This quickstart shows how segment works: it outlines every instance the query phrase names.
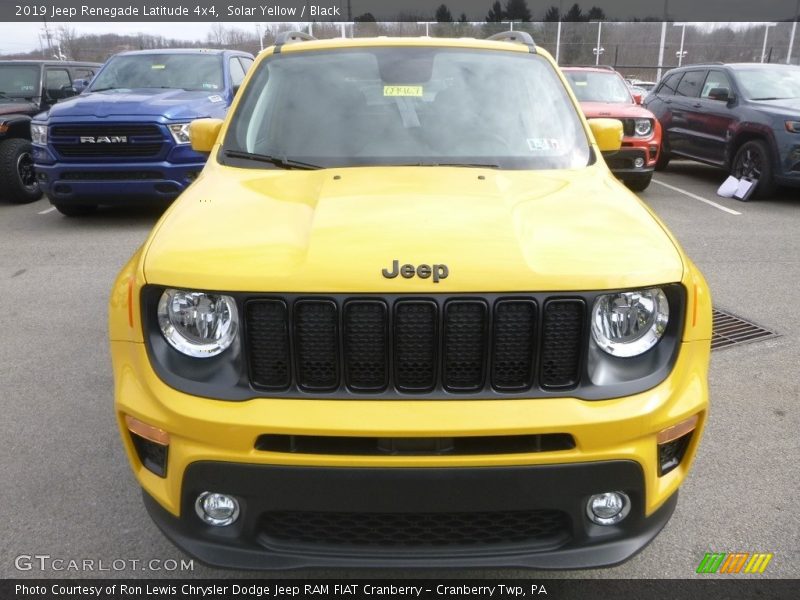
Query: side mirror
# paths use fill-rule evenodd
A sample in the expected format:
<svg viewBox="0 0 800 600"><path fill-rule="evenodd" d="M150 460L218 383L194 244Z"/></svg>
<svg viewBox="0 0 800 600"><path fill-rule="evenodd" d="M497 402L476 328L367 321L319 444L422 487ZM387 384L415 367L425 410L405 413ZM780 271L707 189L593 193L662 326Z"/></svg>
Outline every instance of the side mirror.
<svg viewBox="0 0 800 600"><path fill-rule="evenodd" d="M60 99L64 99L72 97L79 93L73 84L65 84L59 89L58 98Z"/></svg>
<svg viewBox="0 0 800 600"><path fill-rule="evenodd" d="M621 147L623 135L623 127L622 122L616 119L605 118L589 119L589 125L598 146L601 152L608 153L618 152Z"/></svg>
<svg viewBox="0 0 800 600"><path fill-rule="evenodd" d="M731 96L728 89L719 87L720 88L713 88L709 91L708 96L709 99L718 101L727 102L731 101Z"/></svg>
<svg viewBox="0 0 800 600"><path fill-rule="evenodd" d="M637 105L641 105L643 102L643 94L639 92L633 92L633 97L634 101Z"/></svg>
<svg viewBox="0 0 800 600"><path fill-rule="evenodd" d="M210 153L215 144L221 130L223 123L221 119L204 118L195 120L190 123L189 131L192 149L199 153Z"/></svg>

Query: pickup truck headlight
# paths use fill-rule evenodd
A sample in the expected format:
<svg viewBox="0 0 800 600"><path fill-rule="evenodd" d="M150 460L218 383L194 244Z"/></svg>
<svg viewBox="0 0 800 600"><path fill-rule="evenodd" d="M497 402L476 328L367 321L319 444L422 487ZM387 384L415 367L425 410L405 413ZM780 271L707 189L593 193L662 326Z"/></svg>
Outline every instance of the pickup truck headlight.
<svg viewBox="0 0 800 600"><path fill-rule="evenodd" d="M660 287L640 290L601 295L594 302L591 323L593 337L598 346L608 354L619 357L633 357L644 353L654 346L663 336L669 320L669 304L666 296Z"/></svg>
<svg viewBox="0 0 800 600"><path fill-rule="evenodd" d="M635 119L635 132L637 136L644 137L650 135L652 131L652 124L650 119Z"/></svg>
<svg viewBox="0 0 800 600"><path fill-rule="evenodd" d="M41 145L43 146L47 144L48 136L48 129L47 125L43 125L31 124L31 139L33 144Z"/></svg>
<svg viewBox="0 0 800 600"><path fill-rule="evenodd" d="M191 143L190 132L189 134L190 123L184 123L180 124L174 124L168 126L174 140L178 144L187 144Z"/></svg>
<svg viewBox="0 0 800 600"><path fill-rule="evenodd" d="M238 314L235 300L231 296L173 289L166 289L161 296L157 308L159 326L164 337L170 345L185 355L198 358L204 358L216 356L226 350L236 337L238 330Z"/></svg>

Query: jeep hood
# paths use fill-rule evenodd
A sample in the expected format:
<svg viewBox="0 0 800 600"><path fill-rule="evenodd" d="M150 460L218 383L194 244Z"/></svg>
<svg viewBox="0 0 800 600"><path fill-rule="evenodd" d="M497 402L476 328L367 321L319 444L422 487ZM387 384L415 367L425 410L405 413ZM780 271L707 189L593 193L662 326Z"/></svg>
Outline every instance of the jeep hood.
<svg viewBox="0 0 800 600"><path fill-rule="evenodd" d="M406 292L555 291L625 288L679 282L683 274L682 254L658 221L641 202L600 165L573 171L506 171L466 168L411 167L326 169L317 171L240 169L220 166L211 160L197 182L167 211L146 244L143 268L146 282L186 288L239 291L313 292ZM446 264L450 276L436 284L431 278L383 278L381 271L395 260L401 264Z"/></svg>
<svg viewBox="0 0 800 600"><path fill-rule="evenodd" d="M18 101L4 101L0 98L0 116L14 114L31 115L39 111L38 107L32 102L28 100Z"/></svg>
<svg viewBox="0 0 800 600"><path fill-rule="evenodd" d="M151 89L133 90L110 90L102 92L83 93L66 101L55 104L49 111L49 118L91 116L100 118L118 116L148 116L163 117L170 120L191 119L209 116L212 110L224 103L224 91L194 91Z"/></svg>

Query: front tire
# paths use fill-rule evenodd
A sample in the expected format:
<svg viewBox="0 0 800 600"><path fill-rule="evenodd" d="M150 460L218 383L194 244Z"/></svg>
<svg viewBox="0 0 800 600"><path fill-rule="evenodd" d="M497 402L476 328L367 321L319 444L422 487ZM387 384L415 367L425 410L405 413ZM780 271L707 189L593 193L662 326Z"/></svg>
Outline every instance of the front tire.
<svg viewBox="0 0 800 600"><path fill-rule="evenodd" d="M631 177L624 180L626 186L633 191L637 192L641 192L647 189L651 183L652 177L652 173L649 173L645 175L640 175L635 177Z"/></svg>
<svg viewBox="0 0 800 600"><path fill-rule="evenodd" d="M31 152L32 148L31 143L25 139L13 138L0 142L0 181L4 182L0 194L12 203L23 204L37 201L42 197L42 193L36 180Z"/></svg>
<svg viewBox="0 0 800 600"><path fill-rule="evenodd" d="M68 217L77 217L89 215L97 209L97 205L87 204L63 204L53 203L53 206L62 214Z"/></svg>
<svg viewBox="0 0 800 600"><path fill-rule="evenodd" d="M752 140L743 144L737 152L731 164L730 174L737 179L746 178L753 181L755 188L748 198L741 200L762 199L773 194L777 187L773 177L771 154L766 143L760 140Z"/></svg>

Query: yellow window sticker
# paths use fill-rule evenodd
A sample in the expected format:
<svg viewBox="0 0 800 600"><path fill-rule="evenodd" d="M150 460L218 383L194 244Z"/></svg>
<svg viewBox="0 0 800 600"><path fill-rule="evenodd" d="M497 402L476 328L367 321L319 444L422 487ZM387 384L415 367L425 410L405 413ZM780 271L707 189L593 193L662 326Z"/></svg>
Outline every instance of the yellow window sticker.
<svg viewBox="0 0 800 600"><path fill-rule="evenodd" d="M423 97L423 86L393 85L385 85L383 89L383 95L390 97Z"/></svg>

